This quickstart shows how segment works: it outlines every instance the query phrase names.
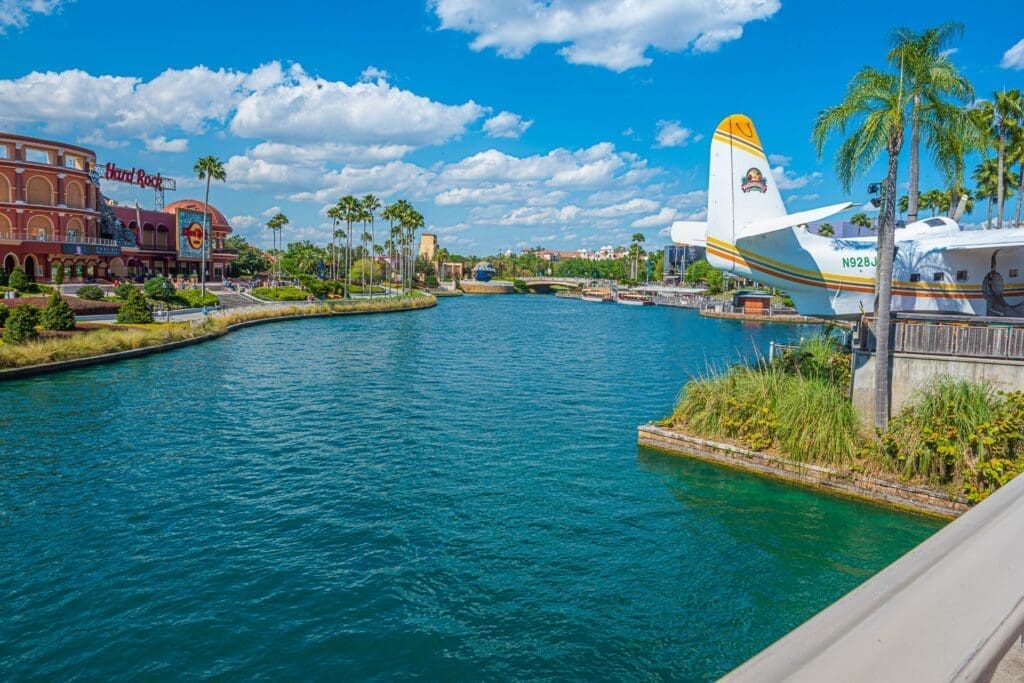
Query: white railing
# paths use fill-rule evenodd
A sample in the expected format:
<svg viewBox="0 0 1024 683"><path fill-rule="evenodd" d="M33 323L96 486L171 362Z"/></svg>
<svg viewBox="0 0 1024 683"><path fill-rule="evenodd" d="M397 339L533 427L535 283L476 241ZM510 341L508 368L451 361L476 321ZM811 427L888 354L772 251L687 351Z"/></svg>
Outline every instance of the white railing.
<svg viewBox="0 0 1024 683"><path fill-rule="evenodd" d="M0 231L0 240L15 240L36 242L81 244L111 246L124 246L111 239L54 233L41 234L30 230L13 230Z"/></svg>
<svg viewBox="0 0 1024 683"><path fill-rule="evenodd" d="M723 678L732 683L774 681L987 681L1024 629L1024 544L1020 541L1024 523L1024 477L1017 478L856 589Z"/></svg>

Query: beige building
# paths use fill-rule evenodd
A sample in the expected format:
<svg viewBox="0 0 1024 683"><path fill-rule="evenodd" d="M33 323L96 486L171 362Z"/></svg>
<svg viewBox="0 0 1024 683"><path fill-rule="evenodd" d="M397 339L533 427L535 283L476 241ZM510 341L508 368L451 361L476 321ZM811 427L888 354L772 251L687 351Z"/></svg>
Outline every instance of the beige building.
<svg viewBox="0 0 1024 683"><path fill-rule="evenodd" d="M429 261L434 261L437 248L437 235L425 233L421 235L421 241L419 247L418 256Z"/></svg>

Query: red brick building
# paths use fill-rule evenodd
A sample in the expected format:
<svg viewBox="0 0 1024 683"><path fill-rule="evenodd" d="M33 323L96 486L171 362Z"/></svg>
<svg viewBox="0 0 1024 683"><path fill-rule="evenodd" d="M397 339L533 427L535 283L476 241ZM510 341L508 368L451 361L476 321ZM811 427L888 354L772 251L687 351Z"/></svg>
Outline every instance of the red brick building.
<svg viewBox="0 0 1024 683"><path fill-rule="evenodd" d="M200 272L200 260L178 259L175 211L180 208L202 211L202 201L185 200L172 203L161 212L113 205L102 196L95 152L85 147L0 132L0 267L9 272L20 266L32 280L49 280L58 263L64 264L68 280L102 280L153 273L190 274ZM211 257L207 263L207 279L220 280L235 255L224 250L224 241L232 230L223 215L211 206Z"/></svg>

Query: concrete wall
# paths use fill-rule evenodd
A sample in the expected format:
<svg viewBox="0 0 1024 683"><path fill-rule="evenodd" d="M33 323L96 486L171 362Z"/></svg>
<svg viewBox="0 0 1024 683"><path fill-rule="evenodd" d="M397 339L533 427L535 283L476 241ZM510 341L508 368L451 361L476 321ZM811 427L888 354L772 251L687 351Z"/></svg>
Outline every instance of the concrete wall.
<svg viewBox="0 0 1024 683"><path fill-rule="evenodd" d="M908 354L894 354L891 369L891 411L894 416L914 392L925 385L935 376L942 375L974 381L987 381L1001 390L1024 390L1024 362L993 359L980 359ZM873 414L875 359L872 352L855 351L853 361L852 397L854 406L863 420L870 421Z"/></svg>

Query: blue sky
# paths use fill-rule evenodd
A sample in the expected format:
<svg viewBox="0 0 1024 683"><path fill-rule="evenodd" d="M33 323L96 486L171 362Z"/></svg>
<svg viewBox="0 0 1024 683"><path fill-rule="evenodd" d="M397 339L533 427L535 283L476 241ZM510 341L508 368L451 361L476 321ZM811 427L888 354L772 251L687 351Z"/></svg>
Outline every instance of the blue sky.
<svg viewBox="0 0 1024 683"><path fill-rule="evenodd" d="M1024 28L1008 14L976 10L965 16L962 2L813 2L809 0L549 0L459 0L322 3L176 2L162 6L116 0L0 0L0 129L76 142L91 146L102 160L178 178L178 189L167 201L201 194L191 172L196 157L213 154L227 163L228 183L215 186L211 199L250 241L269 247L268 215L282 209L292 220L284 239L326 242L330 229L322 212L341 195L373 192L388 201L403 197L412 201L449 251L480 255L527 245L561 249L625 244L633 232L644 232L650 244L666 243L670 221L703 217L710 133L725 115L740 111L754 118L791 211L844 200L831 168L834 144L819 161L808 139L813 118L822 107L839 102L848 79L863 65L882 66L890 30L903 24L918 29L954 18L967 25L954 57L983 98L1000 88L1024 87ZM115 198L152 205L152 193L106 182L104 191ZM939 178L925 167L923 187L939 186ZM866 199L859 186L851 198Z"/></svg>

